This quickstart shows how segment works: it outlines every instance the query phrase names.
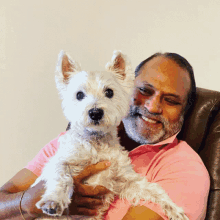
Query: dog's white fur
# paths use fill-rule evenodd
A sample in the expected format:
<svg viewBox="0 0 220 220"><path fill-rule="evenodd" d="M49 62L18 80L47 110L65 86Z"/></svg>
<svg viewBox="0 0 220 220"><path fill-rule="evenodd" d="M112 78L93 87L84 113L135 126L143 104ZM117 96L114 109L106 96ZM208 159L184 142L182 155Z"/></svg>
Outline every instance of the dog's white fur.
<svg viewBox="0 0 220 220"><path fill-rule="evenodd" d="M117 135L117 128L123 117L128 113L130 97L133 91L134 74L131 70L131 66L127 58L119 51L114 51L112 59L106 66L107 71L97 72L91 72L81 71L80 65L71 59L69 55L61 51L58 61L55 80L62 102L62 106L64 114L69 122L71 122L71 129L59 138L60 145L57 152L46 165L41 175L32 186L36 184L41 180L46 181L46 190L40 201L35 205L48 215L46 209L55 208L56 212L50 216L61 216L65 208L67 208L71 201L71 196L74 190L74 184L72 176L79 174L87 165L93 164L105 160L111 161L111 165L108 169L97 174L88 179L86 183L93 186L102 185L111 190L112 193L105 196L105 204L99 211L99 215L95 217L91 217L88 219L102 219L102 216L109 207L109 206L116 194L122 199L127 199L134 205L138 204L140 200L151 201L160 205L167 216L173 220L188 220L182 208L178 207L158 184L148 182L146 178L142 177L133 170L128 153L120 144ZM88 113L91 108L98 108L103 110L104 114L103 118L97 124L90 118ZM112 98L106 97L105 93L107 88L112 89L114 94ZM85 96L81 101L76 98L78 91L84 92ZM80 219L85 218L81 216Z"/></svg>

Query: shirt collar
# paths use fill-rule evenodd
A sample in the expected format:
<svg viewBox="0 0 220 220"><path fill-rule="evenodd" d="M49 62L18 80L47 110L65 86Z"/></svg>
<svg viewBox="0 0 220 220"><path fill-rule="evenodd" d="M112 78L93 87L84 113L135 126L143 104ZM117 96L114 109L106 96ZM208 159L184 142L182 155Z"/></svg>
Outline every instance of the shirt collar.
<svg viewBox="0 0 220 220"><path fill-rule="evenodd" d="M162 141L155 144L146 144L152 146L162 145L166 144L173 143L173 142L178 134L180 133L178 131L177 133L167 139Z"/></svg>
<svg viewBox="0 0 220 220"><path fill-rule="evenodd" d="M146 150L146 146L147 148L151 147L150 148L155 150L158 151L161 149L161 145L162 146L173 143L180 131L178 132L172 136L168 138L167 139L162 141L155 144L144 144L139 146L135 148L129 152L129 155L131 155L137 152L138 151L142 151Z"/></svg>

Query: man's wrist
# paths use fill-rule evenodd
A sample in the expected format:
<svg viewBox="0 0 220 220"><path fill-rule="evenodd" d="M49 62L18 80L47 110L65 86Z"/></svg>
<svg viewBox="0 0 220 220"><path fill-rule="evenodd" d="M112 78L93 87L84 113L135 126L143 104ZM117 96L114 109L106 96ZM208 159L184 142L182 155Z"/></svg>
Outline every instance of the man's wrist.
<svg viewBox="0 0 220 220"><path fill-rule="evenodd" d="M22 220L31 220L41 216L40 214L33 214L29 212L22 210L21 219Z"/></svg>
<svg viewBox="0 0 220 220"><path fill-rule="evenodd" d="M25 205L30 203L31 202L26 200L29 200L30 195L29 195L27 191L27 194L25 190L24 193L23 191L21 197L20 201L20 205L19 210L20 210L21 218L23 220L30 220L34 219L41 216L40 215L40 214L35 213L31 213L31 212L27 206Z"/></svg>
<svg viewBox="0 0 220 220"><path fill-rule="evenodd" d="M38 217L36 216L29 216L31 215L27 213L23 213L23 218L21 217L22 220L25 220L23 219L28 220L32 220Z"/></svg>

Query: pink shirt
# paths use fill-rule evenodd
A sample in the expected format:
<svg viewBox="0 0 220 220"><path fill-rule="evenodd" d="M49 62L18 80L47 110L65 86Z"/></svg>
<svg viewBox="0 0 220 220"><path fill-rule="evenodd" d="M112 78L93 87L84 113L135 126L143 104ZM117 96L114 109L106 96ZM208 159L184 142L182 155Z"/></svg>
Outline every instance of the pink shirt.
<svg viewBox="0 0 220 220"><path fill-rule="evenodd" d="M190 220L201 220L205 219L210 184L210 180L208 172L201 159L199 156L186 142L177 140L175 134L174 136L164 141L154 145L142 145L130 151L129 156L131 159L134 166L134 170L142 176L146 176L147 180L158 184L166 191L169 196L178 206L182 207ZM29 162L25 168L30 170L39 177L44 166L52 156L56 153L58 146L58 137L64 133L63 131L57 138L53 140L43 148L40 151L33 160ZM131 205L128 201L115 198L115 201L111 205L105 216L105 220L121 220L127 212ZM168 220L168 218L164 213L159 205L151 202L147 202L142 204L159 214L163 219ZM163 144L168 144L161 149L160 149Z"/></svg>

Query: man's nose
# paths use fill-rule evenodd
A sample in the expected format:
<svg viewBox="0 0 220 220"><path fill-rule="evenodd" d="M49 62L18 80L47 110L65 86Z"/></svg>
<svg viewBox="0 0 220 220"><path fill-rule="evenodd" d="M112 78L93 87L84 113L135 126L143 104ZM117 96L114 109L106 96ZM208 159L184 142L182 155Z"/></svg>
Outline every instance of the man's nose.
<svg viewBox="0 0 220 220"><path fill-rule="evenodd" d="M159 96L153 96L149 98L145 101L144 107L147 109L149 113L156 114L161 114L162 112L162 108L160 98Z"/></svg>

